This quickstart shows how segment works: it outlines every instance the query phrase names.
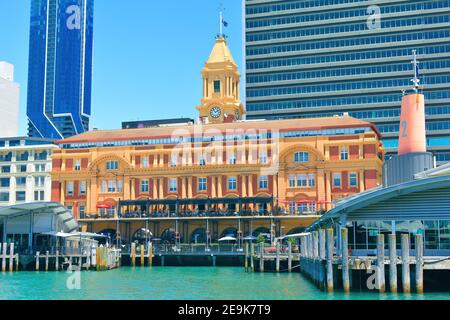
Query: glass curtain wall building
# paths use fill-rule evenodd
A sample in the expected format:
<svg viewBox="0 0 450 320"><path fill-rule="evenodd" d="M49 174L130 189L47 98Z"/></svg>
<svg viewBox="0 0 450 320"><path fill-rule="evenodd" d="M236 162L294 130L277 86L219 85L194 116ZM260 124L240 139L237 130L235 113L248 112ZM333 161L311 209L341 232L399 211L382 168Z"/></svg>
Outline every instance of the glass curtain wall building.
<svg viewBox="0 0 450 320"><path fill-rule="evenodd" d="M28 131L29 136L56 139L68 137L88 130L91 111L91 92L93 41L93 0L31 0L31 7L29 67L27 113L29 126Z"/></svg>
<svg viewBox="0 0 450 320"><path fill-rule="evenodd" d="M430 151L434 152L439 162L450 161L450 0L379 0L375 1L361 0L245 0L246 20L246 75L247 119L271 119L331 116L346 113L351 116L376 123L383 136L388 151L394 152L398 145L399 118L402 94L411 90L413 77L412 50L416 50L420 64L421 89L426 96L427 130Z"/></svg>

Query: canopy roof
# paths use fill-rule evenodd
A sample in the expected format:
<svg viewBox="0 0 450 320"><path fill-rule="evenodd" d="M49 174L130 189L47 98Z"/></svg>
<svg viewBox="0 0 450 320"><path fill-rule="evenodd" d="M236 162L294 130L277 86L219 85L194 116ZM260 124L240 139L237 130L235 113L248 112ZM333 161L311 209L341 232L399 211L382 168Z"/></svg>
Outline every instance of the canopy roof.
<svg viewBox="0 0 450 320"><path fill-rule="evenodd" d="M44 215L53 214L54 217L53 221L54 225L52 226L54 230L59 232L66 233L70 233L78 230L78 223L74 218L72 212L60 204L51 202L38 202L36 203L28 203L5 207L0 208L0 218L6 218L8 219L31 214L38 215Z"/></svg>

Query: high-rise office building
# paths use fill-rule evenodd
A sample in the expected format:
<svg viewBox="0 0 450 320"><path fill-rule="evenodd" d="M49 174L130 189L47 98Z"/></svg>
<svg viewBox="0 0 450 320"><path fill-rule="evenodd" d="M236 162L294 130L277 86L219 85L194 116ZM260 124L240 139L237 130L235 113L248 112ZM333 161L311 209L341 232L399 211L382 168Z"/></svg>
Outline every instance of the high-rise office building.
<svg viewBox="0 0 450 320"><path fill-rule="evenodd" d="M91 112L91 93L93 42L93 0L31 0L31 9L30 41L29 64L28 95L27 115L29 122L28 136L47 138L62 138L85 132L89 129L89 120Z"/></svg>
<svg viewBox="0 0 450 320"><path fill-rule="evenodd" d="M380 0L376 1L358 0L245 0L246 20L246 73L247 119L268 119L328 116L347 113L351 116L374 122L382 133L388 151L394 152L398 145L399 120L402 95L411 91L414 72L412 50L416 50L420 68L420 89L426 96L426 124L429 150L435 153L438 162L450 162L450 0Z"/></svg>
<svg viewBox="0 0 450 320"><path fill-rule="evenodd" d="M20 87L18 83L14 82L14 66L4 61L0 61L0 137L10 137L18 135L19 99Z"/></svg>

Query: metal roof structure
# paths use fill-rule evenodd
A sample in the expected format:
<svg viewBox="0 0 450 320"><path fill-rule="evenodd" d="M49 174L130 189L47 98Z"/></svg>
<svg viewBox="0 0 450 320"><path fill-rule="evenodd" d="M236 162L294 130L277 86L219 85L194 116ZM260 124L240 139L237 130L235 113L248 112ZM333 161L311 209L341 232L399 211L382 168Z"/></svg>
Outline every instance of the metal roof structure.
<svg viewBox="0 0 450 320"><path fill-rule="evenodd" d="M347 200L328 212L307 228L307 232L330 226L337 222L344 223L348 221L365 220L391 221L435 219L441 219L450 220L450 175L444 175L440 176L415 180L390 187L377 189L371 192L361 194L357 197L353 197Z"/></svg>
<svg viewBox="0 0 450 320"><path fill-rule="evenodd" d="M30 203L22 204L6 207L0 207L0 219L10 219L17 218L22 216L31 215L35 217L40 215L45 216L52 215L51 228L55 231L66 233L71 233L78 230L78 223L74 218L72 212L60 204L52 202L39 202L35 203Z"/></svg>

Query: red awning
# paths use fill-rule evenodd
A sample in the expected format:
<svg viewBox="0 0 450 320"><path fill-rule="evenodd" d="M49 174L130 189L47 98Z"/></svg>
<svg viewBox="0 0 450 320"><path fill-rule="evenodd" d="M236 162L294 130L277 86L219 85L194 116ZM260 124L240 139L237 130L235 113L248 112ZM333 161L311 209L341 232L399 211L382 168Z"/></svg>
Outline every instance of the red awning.
<svg viewBox="0 0 450 320"><path fill-rule="evenodd" d="M99 209L111 209L112 207L111 205L105 204L98 204L97 207Z"/></svg>

